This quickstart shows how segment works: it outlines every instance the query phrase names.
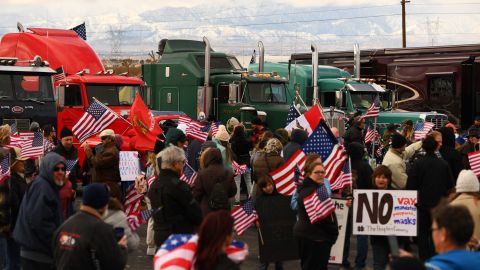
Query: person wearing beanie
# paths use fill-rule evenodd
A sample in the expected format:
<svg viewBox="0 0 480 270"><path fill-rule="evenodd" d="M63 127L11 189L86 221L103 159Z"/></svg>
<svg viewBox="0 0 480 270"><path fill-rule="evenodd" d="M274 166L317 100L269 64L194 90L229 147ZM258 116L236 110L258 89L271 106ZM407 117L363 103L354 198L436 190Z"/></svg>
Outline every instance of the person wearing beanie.
<svg viewBox="0 0 480 270"><path fill-rule="evenodd" d="M234 129L237 125L240 125L240 123L238 119L234 117L231 117L227 122L226 124L229 131L230 130L232 133Z"/></svg>
<svg viewBox="0 0 480 270"><path fill-rule="evenodd" d="M408 173L408 178L406 188L408 190L416 190L418 195L417 203L418 237L419 255L420 259L425 260L433 256L435 253L432 240L430 236L432 223L431 210L439 203L441 199L447 196L450 189L454 188L454 180L447 162L435 154L436 149L438 149L438 143L433 134L428 134L422 142L422 147L426 154L422 157L414 161L411 168Z"/></svg>
<svg viewBox="0 0 480 270"><path fill-rule="evenodd" d="M73 214L74 205L74 201L77 188L77 181L81 176L81 172L80 167L78 163L78 150L73 145L73 141L74 139L72 131L66 127L63 127L60 133L60 142L52 151L58 154L67 160L68 163L75 163L71 169L68 175L65 180L65 185L61 188L60 192L60 196L63 208L64 219L68 218L69 216Z"/></svg>
<svg viewBox="0 0 480 270"><path fill-rule="evenodd" d="M54 260L56 269L60 270L91 269L124 269L127 259L127 236L120 230L111 226L102 220L102 216L106 216L110 197L108 186L102 183L93 183L84 188L82 203L79 211L63 223L56 231L54 237Z"/></svg>
<svg viewBox="0 0 480 270"><path fill-rule="evenodd" d="M166 146L173 145L181 148L185 148L188 144L186 136L184 132L178 128L171 127L166 134L166 138L165 143Z"/></svg>
<svg viewBox="0 0 480 270"><path fill-rule="evenodd" d="M224 126L224 128L218 130L217 134L215 136L212 140L216 145L216 146L220 151L222 156L223 164L228 170L232 170L232 162L234 154L231 147L229 140L230 140L230 135L229 135Z"/></svg>
<svg viewBox="0 0 480 270"><path fill-rule="evenodd" d="M22 200L18 214L17 221L13 233L13 237L20 246L21 250L21 257L22 269L26 270L43 269L54 269L53 258L52 240L55 230L63 223L62 208L59 196L59 189L64 184L63 180L65 176L65 159L56 153L50 152L42 160L40 167L39 174L29 186Z"/></svg>
<svg viewBox="0 0 480 270"><path fill-rule="evenodd" d="M252 130L251 139L252 143L254 146L258 143L260 139L267 129L265 123L259 118L257 117L253 119L252 118L251 123Z"/></svg>
<svg viewBox="0 0 480 270"><path fill-rule="evenodd" d="M411 158L422 146L422 142L420 141L412 144L406 147L407 141L403 136L398 133L396 133L391 136L391 144L390 148L385 155L382 164L388 167L392 172L392 187L395 189L404 189L406 185L408 176L406 170L406 165L405 161Z"/></svg>
<svg viewBox="0 0 480 270"><path fill-rule="evenodd" d="M466 206L473 218L474 222L474 232L473 237L478 240L480 240L480 186L478 178L472 170L462 170L458 176L454 194L451 195L450 200L452 205L461 205Z"/></svg>

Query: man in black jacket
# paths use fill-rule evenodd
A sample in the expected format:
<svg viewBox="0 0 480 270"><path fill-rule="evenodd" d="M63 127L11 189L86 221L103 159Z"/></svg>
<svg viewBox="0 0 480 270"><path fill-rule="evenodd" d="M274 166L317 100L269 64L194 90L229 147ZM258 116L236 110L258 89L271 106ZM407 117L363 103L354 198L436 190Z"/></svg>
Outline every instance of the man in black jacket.
<svg viewBox="0 0 480 270"><path fill-rule="evenodd" d="M199 204L193 198L190 188L187 183L179 179L182 173L184 164L186 160L184 150L176 146L168 146L157 155L160 171L157 180L153 182L148 192L148 197L151 202L152 209L156 209L153 215L154 223L154 233L155 242L158 247L173 233L191 234L195 232L195 227L201 224L202 219L202 215Z"/></svg>
<svg viewBox="0 0 480 270"><path fill-rule="evenodd" d="M408 190L418 190L418 201L417 205L418 211L418 234L419 255L420 259L425 260L433 256L435 252L431 235L431 216L430 212L439 202L442 198L447 196L450 189L454 187L454 181L448 163L444 160L437 157L435 153L438 143L432 135L428 135L422 142L422 147L427 154L414 162L411 169L408 174L408 178L406 188Z"/></svg>
<svg viewBox="0 0 480 270"><path fill-rule="evenodd" d="M106 215L109 198L109 190L105 183L92 183L85 188L83 195L80 211L75 214L59 227L54 236L54 257L56 269L60 270L91 269L124 269L127 259L127 235L119 236L121 240L117 240L113 227L102 220L102 216Z"/></svg>
<svg viewBox="0 0 480 270"><path fill-rule="evenodd" d="M74 139L72 131L66 127L61 130L60 137L60 142L53 150L53 152L57 153L63 157L67 160L77 160L77 162L71 170L68 176L68 178L72 184L72 189L76 191L77 185L77 180L81 175L80 168L78 162L78 151L73 145L73 139Z"/></svg>
<svg viewBox="0 0 480 270"><path fill-rule="evenodd" d="M344 135L344 144L347 148L349 144L353 142L357 142L361 144L365 143L364 142L363 135L363 130L365 126L365 119L360 116L356 116L354 119L354 124L348 129Z"/></svg>

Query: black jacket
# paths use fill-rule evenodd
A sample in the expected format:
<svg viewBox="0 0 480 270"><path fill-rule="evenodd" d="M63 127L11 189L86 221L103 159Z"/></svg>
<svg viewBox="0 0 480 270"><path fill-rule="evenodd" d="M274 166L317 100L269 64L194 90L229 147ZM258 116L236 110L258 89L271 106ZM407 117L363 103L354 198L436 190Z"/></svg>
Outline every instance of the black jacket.
<svg viewBox="0 0 480 270"><path fill-rule="evenodd" d="M59 188L54 182L53 178L54 168L57 164L64 163L64 158L53 152L49 152L43 159L40 169L40 173L28 187L24 195L20 208L13 236L16 241L22 248L22 256L33 260L47 263L51 263L53 258L53 252L51 243L55 230L62 224L63 220L62 209L59 197Z"/></svg>
<svg viewBox="0 0 480 270"><path fill-rule="evenodd" d="M355 142L362 144L364 143L363 136L363 130L356 126L353 126L349 128L344 135L344 144L347 148L350 143Z"/></svg>
<svg viewBox="0 0 480 270"><path fill-rule="evenodd" d="M307 239L314 241L327 241L333 245L336 241L338 236L338 225L336 216L334 212L324 219L311 224L309 217L305 209L304 201L303 200L314 192L320 186L315 182L307 177L304 181L298 192L299 192L298 203L298 218L297 222L294 227L294 233L296 237Z"/></svg>
<svg viewBox="0 0 480 270"><path fill-rule="evenodd" d="M418 208L422 210L428 210L436 206L441 199L443 197L447 196L448 190L454 187L454 181L448 165L446 161L437 157L435 154L427 153L424 157L417 160L413 163L412 168L409 172L406 188L408 190L418 190Z"/></svg>
<svg viewBox="0 0 480 270"><path fill-rule="evenodd" d="M119 246L115 237L113 227L92 214L84 211L79 211L68 219L55 233L53 245L54 245L54 257L56 269L61 270L69 270L98 269L94 266L98 263L101 269L124 269L127 261L127 250Z"/></svg>
<svg viewBox="0 0 480 270"><path fill-rule="evenodd" d="M68 151L60 142L53 150L53 152L57 153L63 157L67 160L78 160L78 150L73 146ZM79 160L74 166L69 175L68 178L72 184L72 189L76 190L77 186L77 179L82 177L81 176L81 172L79 164Z"/></svg>
<svg viewBox="0 0 480 270"><path fill-rule="evenodd" d="M195 232L195 227L201 223L202 215L199 205L193 198L190 188L186 182L180 180L177 173L168 169L161 169L157 180L153 182L148 192L148 196L151 202L152 209L157 209L153 216L154 220L155 241L158 247L167 239L170 234L177 233L191 234Z"/></svg>
<svg viewBox="0 0 480 270"><path fill-rule="evenodd" d="M454 181L455 182L460 172L464 167L462 161L462 154L455 149L455 136L451 128L444 127L439 130L442 135L442 146L440 149L440 153L442 157L449 165Z"/></svg>
<svg viewBox="0 0 480 270"><path fill-rule="evenodd" d="M9 236L13 231L15 226L19 211L21 202L24 194L27 187L27 184L24 178L18 174L12 171L10 178L1 185L0 184L0 189L2 193L5 191L4 195L4 199L0 205L2 214L0 216L0 235L4 235Z"/></svg>
<svg viewBox="0 0 480 270"><path fill-rule="evenodd" d="M348 153L351 159L351 166L354 183L354 188L359 189L372 189L372 178L373 171L371 167L367 161L363 160L364 152L364 146L357 142L351 142L348 147Z"/></svg>
<svg viewBox="0 0 480 270"><path fill-rule="evenodd" d="M291 134L291 139L283 148L283 157L285 161L289 161L288 160L299 148L300 150L302 146L308 138L308 135L306 131L298 129L294 129Z"/></svg>
<svg viewBox="0 0 480 270"><path fill-rule="evenodd" d="M242 136L238 137L232 137L230 140L232 151L234 152L235 156L235 161L240 164L245 164L250 165L250 151L252 148L252 144L250 140L248 140L245 136Z"/></svg>

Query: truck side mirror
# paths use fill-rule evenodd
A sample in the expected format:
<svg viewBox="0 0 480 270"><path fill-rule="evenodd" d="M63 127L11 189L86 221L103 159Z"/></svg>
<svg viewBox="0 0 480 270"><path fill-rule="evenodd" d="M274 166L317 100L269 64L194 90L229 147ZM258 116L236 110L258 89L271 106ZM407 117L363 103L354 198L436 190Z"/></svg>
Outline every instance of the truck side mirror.
<svg viewBox="0 0 480 270"><path fill-rule="evenodd" d="M229 104L233 104L237 103L238 99L239 89L239 85L237 84L229 84L229 97L228 102Z"/></svg>
<svg viewBox="0 0 480 270"><path fill-rule="evenodd" d="M65 86L61 85L56 87L56 99L57 107L63 109L65 102Z"/></svg>

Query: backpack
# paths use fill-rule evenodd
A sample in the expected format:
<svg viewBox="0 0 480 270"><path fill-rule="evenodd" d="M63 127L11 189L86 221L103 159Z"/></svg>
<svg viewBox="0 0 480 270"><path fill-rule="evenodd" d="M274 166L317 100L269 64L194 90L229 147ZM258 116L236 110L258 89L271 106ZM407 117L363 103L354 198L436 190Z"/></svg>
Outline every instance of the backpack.
<svg viewBox="0 0 480 270"><path fill-rule="evenodd" d="M228 195L226 190L224 184L217 179L217 181L214 185L208 201L208 206L209 204L210 209L214 210L227 209L227 211L230 207Z"/></svg>

